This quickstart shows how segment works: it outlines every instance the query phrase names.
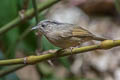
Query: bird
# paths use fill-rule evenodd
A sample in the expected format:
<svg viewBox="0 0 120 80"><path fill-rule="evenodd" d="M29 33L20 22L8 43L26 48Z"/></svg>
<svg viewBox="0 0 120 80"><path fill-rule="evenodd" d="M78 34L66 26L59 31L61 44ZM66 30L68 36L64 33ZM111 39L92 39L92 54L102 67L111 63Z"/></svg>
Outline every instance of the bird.
<svg viewBox="0 0 120 80"><path fill-rule="evenodd" d="M41 32L48 40L49 41L56 46L64 49L66 48L75 47L80 45L85 42L93 40L102 41L106 40L105 38L99 37L95 35L91 32L84 28L78 25L74 24L60 22L53 20L42 20L44 21L40 21L37 25L37 26L34 27L30 30L38 30L38 32Z"/></svg>

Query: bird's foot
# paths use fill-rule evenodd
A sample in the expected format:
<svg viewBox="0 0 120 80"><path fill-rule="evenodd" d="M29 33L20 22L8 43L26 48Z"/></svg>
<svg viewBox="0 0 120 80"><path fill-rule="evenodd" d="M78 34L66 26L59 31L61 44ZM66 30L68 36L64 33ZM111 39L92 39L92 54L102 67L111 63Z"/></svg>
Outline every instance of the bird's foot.
<svg viewBox="0 0 120 80"><path fill-rule="evenodd" d="M56 55L57 53L59 56L59 54L64 52L65 49L60 49L56 51Z"/></svg>

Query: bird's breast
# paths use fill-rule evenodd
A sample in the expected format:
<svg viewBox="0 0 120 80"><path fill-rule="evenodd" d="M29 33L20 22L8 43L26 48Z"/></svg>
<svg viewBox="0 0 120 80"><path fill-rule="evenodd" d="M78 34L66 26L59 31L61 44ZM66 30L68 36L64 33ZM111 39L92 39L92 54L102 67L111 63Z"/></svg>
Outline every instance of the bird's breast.
<svg viewBox="0 0 120 80"><path fill-rule="evenodd" d="M61 37L57 35L55 35L51 34L53 35L49 34L46 36L49 41L56 46L61 48L65 48L74 47L78 45L79 45L79 41L77 41L73 39L68 37L64 38Z"/></svg>

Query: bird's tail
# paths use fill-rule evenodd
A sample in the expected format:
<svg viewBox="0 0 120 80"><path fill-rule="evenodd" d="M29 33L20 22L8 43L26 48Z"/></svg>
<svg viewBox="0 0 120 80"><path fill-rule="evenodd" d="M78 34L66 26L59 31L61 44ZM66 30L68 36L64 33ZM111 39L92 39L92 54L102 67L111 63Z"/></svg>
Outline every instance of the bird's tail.
<svg viewBox="0 0 120 80"><path fill-rule="evenodd" d="M109 40L101 37L95 37L97 36L93 37L95 41L96 40L100 41Z"/></svg>

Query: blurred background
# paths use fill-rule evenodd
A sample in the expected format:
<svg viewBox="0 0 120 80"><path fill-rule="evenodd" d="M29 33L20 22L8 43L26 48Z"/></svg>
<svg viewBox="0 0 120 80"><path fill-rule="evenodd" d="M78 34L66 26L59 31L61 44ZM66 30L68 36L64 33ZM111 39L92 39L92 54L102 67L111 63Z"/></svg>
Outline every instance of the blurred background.
<svg viewBox="0 0 120 80"><path fill-rule="evenodd" d="M26 56L35 55L41 55L39 54L35 54L43 51L55 49L59 49L60 48L56 47L47 41L47 39L43 36L35 31L30 31L31 27L35 26L39 21L46 19L50 19L55 20L60 22L76 24L81 26L87 29L96 35L104 37L108 39L113 39L115 40L120 39L120 1L118 0L60 0L62 1L56 0L0 0L0 59L6 59L21 58ZM8 73L3 75L2 71L6 70L10 70L13 66L0 66L0 80L120 80L120 47L116 47L108 50L98 50L87 52L83 53L85 54L80 54L54 59L51 60L54 65L55 66L52 66L46 61L34 65L30 65L14 70L15 72L11 71L8 75ZM44 7L41 5L47 5L53 1L57 1L56 3L41 9L42 10L36 11L36 6ZM96 41L89 41L91 42L84 43L82 46L90 45L99 43ZM35 14L31 14L31 9L32 7L34 12L35 10Z"/></svg>

